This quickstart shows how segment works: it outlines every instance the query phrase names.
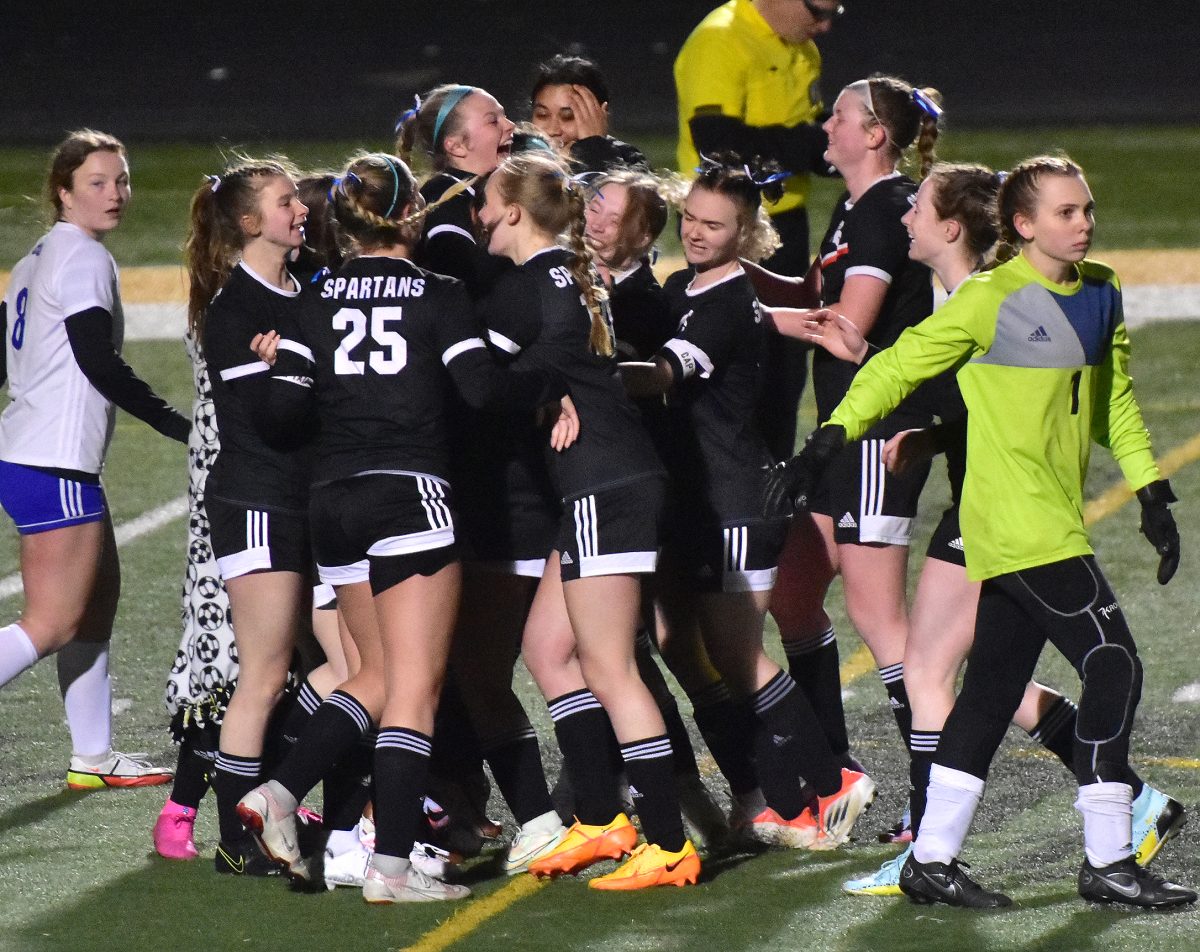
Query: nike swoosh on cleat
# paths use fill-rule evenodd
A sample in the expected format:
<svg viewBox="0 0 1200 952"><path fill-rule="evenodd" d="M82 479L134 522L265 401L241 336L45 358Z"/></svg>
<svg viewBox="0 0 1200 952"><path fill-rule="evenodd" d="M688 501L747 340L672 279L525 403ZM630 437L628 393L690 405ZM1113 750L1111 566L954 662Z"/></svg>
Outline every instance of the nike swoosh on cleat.
<svg viewBox="0 0 1200 952"><path fill-rule="evenodd" d="M227 864L231 867L235 874L243 874L245 867L245 858L240 856L235 863L233 859L225 850L218 847L220 852Z"/></svg>
<svg viewBox="0 0 1200 952"><path fill-rule="evenodd" d="M1129 885L1124 885L1115 878L1106 878L1095 877L1101 882L1115 890L1128 898L1136 898L1140 896L1142 891L1139 883L1135 880ZM1124 876L1126 878L1132 879L1132 877Z"/></svg>

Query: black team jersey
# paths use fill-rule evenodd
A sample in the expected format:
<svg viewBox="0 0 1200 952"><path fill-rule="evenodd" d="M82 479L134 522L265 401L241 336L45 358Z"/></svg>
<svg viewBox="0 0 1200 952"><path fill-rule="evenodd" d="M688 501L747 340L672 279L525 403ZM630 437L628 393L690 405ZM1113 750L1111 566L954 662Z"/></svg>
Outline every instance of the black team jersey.
<svg viewBox="0 0 1200 952"><path fill-rule="evenodd" d="M220 451L208 478L207 495L250 508L266 510L304 510L307 506L310 452L302 447L303 439L292 439L260 415L271 369L249 347L254 335L292 325L303 303L298 283L293 291L280 291L240 263L205 311L202 347L211 380L214 410L221 439Z"/></svg>
<svg viewBox="0 0 1200 952"><path fill-rule="evenodd" d="M847 277L866 275L885 281L888 286L878 318L866 338L871 346L866 359L894 343L903 331L932 313L933 303L930 269L908 258L910 240L901 220L909 209L918 186L908 177L897 174L878 180L854 203L844 192L832 216L830 226L820 246L821 290L822 305L839 301ZM813 375L819 422L824 422L845 395L860 365L837 359L822 348L814 348ZM894 413L913 417L913 426L928 422L929 413L914 403L904 403Z"/></svg>
<svg viewBox="0 0 1200 952"><path fill-rule="evenodd" d="M671 337L675 327L666 297L648 262L642 260L633 269L621 273L613 272L613 279L609 300L619 360L646 361Z"/></svg>
<svg viewBox="0 0 1200 952"><path fill-rule="evenodd" d="M560 453L548 452L549 468L559 496L566 500L663 472L662 466L618 375L615 358L598 356L590 348L591 317L569 267L571 256L567 250L555 247L537 253L517 268L523 290L507 296L507 306L492 312L488 323L492 338L517 357L514 368L533 368L560 377L581 418L579 437L572 446Z"/></svg>
<svg viewBox="0 0 1200 952"><path fill-rule="evenodd" d="M464 282L471 297L477 299L487 292L503 272L513 268L510 259L491 255L477 243L472 208L477 192L484 185L481 178L476 184L467 188L429 212L424 222L422 239L414 254L415 262L426 270L458 278ZM447 169L432 176L419 190L428 205L433 205L447 191L458 183L471 180L474 175L455 169Z"/></svg>
<svg viewBox="0 0 1200 952"><path fill-rule="evenodd" d="M327 482L367 472L421 473L449 481L447 404L449 381L469 405L479 408L534 407L564 392L549 383L549 373L502 371L488 350L464 286L458 280L427 272L405 259L365 256L348 261L339 271L319 282L301 310L298 323L281 342L272 375L272 415L281 420L301 419L308 392L315 391L320 423L314 481Z"/></svg>
<svg viewBox="0 0 1200 952"><path fill-rule="evenodd" d="M734 274L697 292L688 288L695 275L690 269L674 273L663 286L678 329L658 354L672 366L675 382L668 399L669 423L664 451L683 518L725 525L743 525L761 521L761 490L765 466L773 462L757 424L755 411L762 385L762 366L767 331L751 282L740 266Z"/></svg>

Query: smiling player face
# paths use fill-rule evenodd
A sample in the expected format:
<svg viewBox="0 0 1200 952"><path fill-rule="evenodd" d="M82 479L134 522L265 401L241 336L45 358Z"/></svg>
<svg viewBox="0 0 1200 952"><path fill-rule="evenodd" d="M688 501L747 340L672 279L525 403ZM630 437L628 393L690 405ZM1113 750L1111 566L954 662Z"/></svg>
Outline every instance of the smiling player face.
<svg viewBox="0 0 1200 952"><path fill-rule="evenodd" d="M681 228L681 236L686 260L700 271L708 270L728 263L736 259L740 233L737 207L733 201L721 194L700 188L693 188L686 201Z"/></svg>
<svg viewBox="0 0 1200 952"><path fill-rule="evenodd" d="M299 200L297 186L289 176L274 176L263 185L260 194L256 239L287 249L299 249L304 242L304 225L309 209Z"/></svg>
<svg viewBox="0 0 1200 952"><path fill-rule="evenodd" d="M512 136L515 125L506 117L504 109L494 97L482 90L476 90L465 97L458 107L461 126L454 136L447 136L443 145L455 167L474 174L485 174L492 171L511 152Z"/></svg>

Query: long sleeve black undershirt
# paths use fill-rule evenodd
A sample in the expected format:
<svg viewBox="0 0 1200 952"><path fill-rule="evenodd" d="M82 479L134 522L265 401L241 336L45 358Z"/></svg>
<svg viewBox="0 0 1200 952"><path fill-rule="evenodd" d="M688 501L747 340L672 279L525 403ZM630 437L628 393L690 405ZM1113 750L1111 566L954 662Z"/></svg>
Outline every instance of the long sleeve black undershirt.
<svg viewBox="0 0 1200 952"><path fill-rule="evenodd" d="M831 175L830 166L823 156L828 144L827 135L819 124L751 126L738 119L726 115L704 113L693 116L689 124L695 146L700 153L710 155L720 152L732 152L747 160L753 156L775 160L787 171L794 174L813 173L820 175Z"/></svg>
<svg viewBox="0 0 1200 952"><path fill-rule="evenodd" d="M66 317L65 327L74 358L92 386L111 402L126 412L138 418L169 438L186 444L190 431L190 421L168 404L140 379L118 353L112 343L113 323L111 314L105 308L93 307Z"/></svg>

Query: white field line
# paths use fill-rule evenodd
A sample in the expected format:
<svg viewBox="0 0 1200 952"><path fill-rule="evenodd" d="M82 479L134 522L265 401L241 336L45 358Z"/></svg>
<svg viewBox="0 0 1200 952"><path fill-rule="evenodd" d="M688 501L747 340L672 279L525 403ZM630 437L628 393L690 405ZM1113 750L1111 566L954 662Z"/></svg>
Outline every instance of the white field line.
<svg viewBox="0 0 1200 952"><path fill-rule="evenodd" d="M115 538L119 548L158 529L188 512L187 495L176 498L127 522L115 527ZM21 573L17 572L0 579L0 600L8 598L22 591Z"/></svg>

